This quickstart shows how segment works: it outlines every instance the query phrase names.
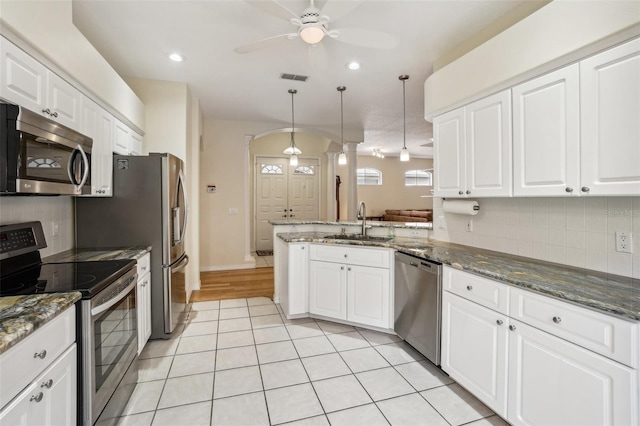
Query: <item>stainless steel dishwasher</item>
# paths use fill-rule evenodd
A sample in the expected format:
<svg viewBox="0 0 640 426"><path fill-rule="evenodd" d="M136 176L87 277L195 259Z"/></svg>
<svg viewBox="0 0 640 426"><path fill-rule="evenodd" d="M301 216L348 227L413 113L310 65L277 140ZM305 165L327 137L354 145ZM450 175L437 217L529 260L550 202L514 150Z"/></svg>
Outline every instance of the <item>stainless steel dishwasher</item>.
<svg viewBox="0 0 640 426"><path fill-rule="evenodd" d="M395 257L395 283L394 306L395 317L394 328L396 333L428 359L436 365L440 365L441 315L442 281L441 277L442 265L416 257L396 252Z"/></svg>

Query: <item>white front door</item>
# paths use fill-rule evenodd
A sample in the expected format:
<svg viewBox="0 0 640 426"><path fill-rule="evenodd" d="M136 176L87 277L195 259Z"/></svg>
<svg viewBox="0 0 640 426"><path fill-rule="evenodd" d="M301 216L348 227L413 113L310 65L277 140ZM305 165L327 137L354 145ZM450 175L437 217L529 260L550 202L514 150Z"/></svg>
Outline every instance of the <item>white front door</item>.
<svg viewBox="0 0 640 426"><path fill-rule="evenodd" d="M293 167L288 165L288 158L256 157L255 172L256 177L255 194L255 250L273 250L273 244L272 227L268 221L295 220L318 220L320 209L319 202L319 159L299 159L299 166Z"/></svg>

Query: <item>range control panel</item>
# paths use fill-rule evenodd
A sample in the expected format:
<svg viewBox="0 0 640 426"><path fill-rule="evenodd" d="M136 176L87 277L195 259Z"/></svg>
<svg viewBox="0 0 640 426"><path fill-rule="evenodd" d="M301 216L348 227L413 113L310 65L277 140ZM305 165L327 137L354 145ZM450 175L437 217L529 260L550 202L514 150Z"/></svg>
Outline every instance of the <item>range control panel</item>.
<svg viewBox="0 0 640 426"><path fill-rule="evenodd" d="M46 247L42 226L40 222L27 222L23 223L0 226L0 259L4 259L40 249Z"/></svg>

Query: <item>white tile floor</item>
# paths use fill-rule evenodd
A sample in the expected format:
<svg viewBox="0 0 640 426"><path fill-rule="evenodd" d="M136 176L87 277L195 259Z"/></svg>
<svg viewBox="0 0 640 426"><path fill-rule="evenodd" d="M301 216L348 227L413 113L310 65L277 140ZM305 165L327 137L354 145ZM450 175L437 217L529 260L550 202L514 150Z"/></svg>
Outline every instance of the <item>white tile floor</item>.
<svg viewBox="0 0 640 426"><path fill-rule="evenodd" d="M172 339L149 342L140 357L139 383L117 425L269 425L284 424L309 425L506 425L503 421L398 337L335 323L310 319L288 321L268 297L193 303Z"/></svg>

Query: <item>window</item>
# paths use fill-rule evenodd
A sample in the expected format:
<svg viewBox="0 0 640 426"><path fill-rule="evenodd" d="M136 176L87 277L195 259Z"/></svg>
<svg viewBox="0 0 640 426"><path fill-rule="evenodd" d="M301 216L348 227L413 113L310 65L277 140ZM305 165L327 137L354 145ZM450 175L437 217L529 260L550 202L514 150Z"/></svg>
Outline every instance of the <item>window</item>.
<svg viewBox="0 0 640 426"><path fill-rule="evenodd" d="M376 169L368 168L364 168L360 169L357 169L356 176L357 174L357 185L382 185L382 172Z"/></svg>
<svg viewBox="0 0 640 426"><path fill-rule="evenodd" d="M406 172L405 173L405 186L432 186L432 175L431 171L425 170L411 170Z"/></svg>
<svg viewBox="0 0 640 426"><path fill-rule="evenodd" d="M302 174L313 175L314 173L314 171L313 166L297 166L295 170L294 169L294 174Z"/></svg>
<svg viewBox="0 0 640 426"><path fill-rule="evenodd" d="M283 174L283 169L281 165L262 164L261 167L261 174Z"/></svg>

